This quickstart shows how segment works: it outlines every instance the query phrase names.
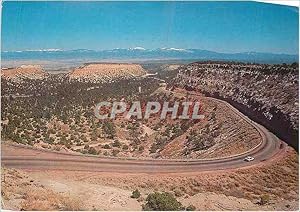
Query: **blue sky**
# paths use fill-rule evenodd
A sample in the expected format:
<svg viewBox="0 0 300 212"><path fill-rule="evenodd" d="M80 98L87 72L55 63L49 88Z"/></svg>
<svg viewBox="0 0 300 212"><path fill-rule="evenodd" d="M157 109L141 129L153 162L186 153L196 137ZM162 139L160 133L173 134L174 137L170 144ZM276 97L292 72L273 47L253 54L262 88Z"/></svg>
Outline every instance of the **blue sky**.
<svg viewBox="0 0 300 212"><path fill-rule="evenodd" d="M299 41L298 36L299 26L298 19L299 13L297 8L286 6L249 2L117 2L4 2L2 16L2 51L57 48L62 49L76 49L83 48L97 50L119 48L127 48L139 46L152 49L164 47L193 48L211 50L222 52L239 52L250 51L280 53L298 54Z"/></svg>

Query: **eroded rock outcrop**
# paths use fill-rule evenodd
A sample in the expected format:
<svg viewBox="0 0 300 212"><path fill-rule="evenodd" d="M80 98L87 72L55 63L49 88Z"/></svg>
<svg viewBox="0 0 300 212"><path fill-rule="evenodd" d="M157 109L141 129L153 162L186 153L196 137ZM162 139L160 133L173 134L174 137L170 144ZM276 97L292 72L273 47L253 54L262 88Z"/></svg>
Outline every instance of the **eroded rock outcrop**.
<svg viewBox="0 0 300 212"><path fill-rule="evenodd" d="M237 63L213 62L200 62L186 65L179 68L178 74L174 81L174 85L192 90L196 90L205 94L211 96L226 100L255 120L263 124L276 134L286 140L294 147L298 147L298 117L299 113L298 109L299 105L298 94L298 87L299 83L298 79L299 73L298 64L286 65L251 64Z"/></svg>

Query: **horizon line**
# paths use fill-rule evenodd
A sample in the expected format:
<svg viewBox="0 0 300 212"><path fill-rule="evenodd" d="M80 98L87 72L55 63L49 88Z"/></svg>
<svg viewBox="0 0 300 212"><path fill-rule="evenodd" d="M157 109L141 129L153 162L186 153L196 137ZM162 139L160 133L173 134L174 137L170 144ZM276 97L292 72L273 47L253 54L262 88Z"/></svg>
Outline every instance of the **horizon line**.
<svg viewBox="0 0 300 212"><path fill-rule="evenodd" d="M93 49L80 48L70 49L51 48L39 49L35 49L15 50L1 50L1 53L13 53L34 52L63 52L80 50L85 51L90 51L99 52L117 50L132 50L143 51L164 50L173 51L184 52L188 53L188 51L189 50L199 50L212 52L224 54L229 54L250 53L255 53L285 55L294 55L299 56L299 52L297 53L286 53L280 52L256 51L251 50L247 51L227 52L220 52L215 50L211 50L198 48L187 48L167 47L148 48L140 47L142 46L138 46L134 47L122 48L102 49L97 49L99 50ZM194 52L189 52L189 53L193 53Z"/></svg>

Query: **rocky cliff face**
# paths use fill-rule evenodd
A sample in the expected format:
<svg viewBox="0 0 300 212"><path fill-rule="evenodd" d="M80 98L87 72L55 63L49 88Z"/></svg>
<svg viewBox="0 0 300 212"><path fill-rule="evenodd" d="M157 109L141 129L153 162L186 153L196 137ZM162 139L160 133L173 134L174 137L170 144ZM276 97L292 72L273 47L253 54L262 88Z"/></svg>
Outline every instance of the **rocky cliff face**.
<svg viewBox="0 0 300 212"><path fill-rule="evenodd" d="M146 74L146 72L140 65L136 64L129 64L109 63L97 63L93 64L86 64L85 66L77 68L69 74L70 81L71 80L83 81L96 82L111 82L118 79L129 79Z"/></svg>
<svg viewBox="0 0 300 212"><path fill-rule="evenodd" d="M174 85L192 90L196 90L210 96L226 100L256 121L263 124L280 137L296 148L298 147L298 117L299 113L298 108L299 104L298 93L298 77L299 73L298 64L286 65L248 64L238 63L208 62L202 62L200 63L194 63L180 67L178 74L174 81Z"/></svg>

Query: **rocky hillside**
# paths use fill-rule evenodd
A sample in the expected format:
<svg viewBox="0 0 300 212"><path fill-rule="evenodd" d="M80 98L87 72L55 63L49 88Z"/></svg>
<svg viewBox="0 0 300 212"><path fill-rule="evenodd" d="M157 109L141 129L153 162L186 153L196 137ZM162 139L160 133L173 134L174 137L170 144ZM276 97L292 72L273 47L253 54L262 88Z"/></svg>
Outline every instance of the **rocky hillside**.
<svg viewBox="0 0 300 212"><path fill-rule="evenodd" d="M23 65L17 68L2 69L1 72L1 78L3 78L7 80L17 81L21 81L25 79L43 79L49 75L45 72L43 70L40 66L30 65Z"/></svg>
<svg viewBox="0 0 300 212"><path fill-rule="evenodd" d="M298 79L299 73L298 64L286 65L249 64L239 63L207 62L200 62L183 66L179 68L179 72L174 81L174 85L192 90L196 90L205 94L211 96L226 100L255 120L263 124L276 134L284 139L295 147L298 145L297 137L298 131L298 100L298 87L299 83Z"/></svg>
<svg viewBox="0 0 300 212"><path fill-rule="evenodd" d="M121 79L129 79L146 74L146 72L140 65L136 64L132 64L108 63L91 63L89 64L85 64L84 66L77 68L69 74L69 78L72 80L82 81L95 82L113 82L114 80Z"/></svg>

